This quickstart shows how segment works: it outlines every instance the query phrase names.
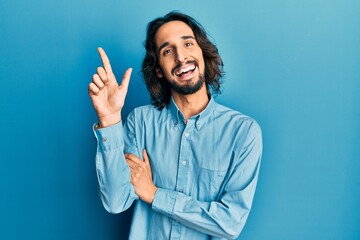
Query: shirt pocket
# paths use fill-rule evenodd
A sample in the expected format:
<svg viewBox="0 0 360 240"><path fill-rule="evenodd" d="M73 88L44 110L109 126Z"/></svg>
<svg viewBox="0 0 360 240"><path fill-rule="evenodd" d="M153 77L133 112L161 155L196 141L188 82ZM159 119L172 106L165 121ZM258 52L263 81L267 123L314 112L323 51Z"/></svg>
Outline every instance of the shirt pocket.
<svg viewBox="0 0 360 240"><path fill-rule="evenodd" d="M226 171L217 170L213 170L205 168L201 168L198 178L198 200L203 201L215 201L220 195L219 191L225 177Z"/></svg>

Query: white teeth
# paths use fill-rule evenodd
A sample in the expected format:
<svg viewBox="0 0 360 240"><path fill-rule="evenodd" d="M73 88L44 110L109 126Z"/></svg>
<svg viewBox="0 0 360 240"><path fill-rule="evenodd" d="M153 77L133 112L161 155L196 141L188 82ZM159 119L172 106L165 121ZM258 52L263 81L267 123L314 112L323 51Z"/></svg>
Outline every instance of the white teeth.
<svg viewBox="0 0 360 240"><path fill-rule="evenodd" d="M186 68L181 70L182 72L186 72L193 69L195 67L193 66L190 66L186 67Z"/></svg>
<svg viewBox="0 0 360 240"><path fill-rule="evenodd" d="M195 69L195 65L190 65L188 66L184 67L186 68L182 68L176 71L175 74L177 75L181 75L179 74L185 73L191 70L191 71Z"/></svg>

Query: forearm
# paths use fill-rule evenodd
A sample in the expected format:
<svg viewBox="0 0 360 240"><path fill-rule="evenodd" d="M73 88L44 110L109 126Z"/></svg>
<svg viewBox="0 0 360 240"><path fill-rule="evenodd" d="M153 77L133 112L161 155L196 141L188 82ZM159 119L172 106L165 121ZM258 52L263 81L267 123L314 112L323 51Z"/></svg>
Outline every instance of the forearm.
<svg viewBox="0 0 360 240"><path fill-rule="evenodd" d="M96 167L101 199L106 210L112 213L118 213L124 211L132 205L133 201L138 198L130 182L130 172L124 158L123 152L124 146L122 122L118 123L118 124L98 130L95 132L97 140Z"/></svg>
<svg viewBox="0 0 360 240"><path fill-rule="evenodd" d="M152 206L154 210L175 220L185 226L207 234L212 236L226 238L234 239L238 237L244 227L252 205L258 178L261 160L262 150L262 146L261 133L251 135L245 146L244 150L240 151L238 160L228 168L227 174L218 192L219 197L215 197L208 201L202 201L193 196L175 191L160 188L156 191Z"/></svg>
<svg viewBox="0 0 360 240"><path fill-rule="evenodd" d="M154 210L171 218L188 227L212 236L234 239L238 237L242 230L246 222L251 206L255 189L256 181L253 181L250 187L242 191L233 192L225 194L219 201L206 202L197 200L192 197L179 192L159 188L156 193L152 206Z"/></svg>

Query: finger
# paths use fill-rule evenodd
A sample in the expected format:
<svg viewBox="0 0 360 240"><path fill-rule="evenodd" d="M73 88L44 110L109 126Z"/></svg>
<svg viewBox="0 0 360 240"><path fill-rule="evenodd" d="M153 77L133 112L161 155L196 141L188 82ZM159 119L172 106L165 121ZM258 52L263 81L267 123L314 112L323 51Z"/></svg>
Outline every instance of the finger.
<svg viewBox="0 0 360 240"><path fill-rule="evenodd" d="M122 80L120 87L122 87L126 89L128 89L129 84L133 68L132 70L132 68L128 68L124 74Z"/></svg>
<svg viewBox="0 0 360 240"><path fill-rule="evenodd" d="M97 95L99 93L100 89L92 82L89 84L88 91L89 89L89 94L92 95Z"/></svg>
<svg viewBox="0 0 360 240"><path fill-rule="evenodd" d="M133 168L136 169L138 167L143 165L144 163L145 162L140 162L136 160L127 158L126 160L128 165Z"/></svg>
<svg viewBox="0 0 360 240"><path fill-rule="evenodd" d="M126 153L125 158L128 159L133 162L138 164L142 164L143 162L142 160L135 155L133 154L127 154Z"/></svg>
<svg viewBox="0 0 360 240"><path fill-rule="evenodd" d="M98 74L94 74L93 76L93 80L92 82L100 89L101 89L105 86L103 82L103 80L102 82Z"/></svg>
<svg viewBox="0 0 360 240"><path fill-rule="evenodd" d="M108 81L109 83L109 79L108 76L105 71L104 68L100 67L98 67L97 70L97 74L100 78L103 83L106 84Z"/></svg>
<svg viewBox="0 0 360 240"><path fill-rule="evenodd" d="M130 171L131 177L135 178L136 174L136 172L135 171L131 171L131 173Z"/></svg>
<svg viewBox="0 0 360 240"><path fill-rule="evenodd" d="M130 179L130 183L132 183L132 184L136 182L136 177L132 174L131 173Z"/></svg>
<svg viewBox="0 0 360 240"><path fill-rule="evenodd" d="M136 182L140 177L140 173L135 171L131 171L130 174L131 181Z"/></svg>
<svg viewBox="0 0 360 240"><path fill-rule="evenodd" d="M110 62L104 50L100 47L99 46L98 51L100 56L104 67L106 72L108 73L112 73L112 69L110 63Z"/></svg>
<svg viewBox="0 0 360 240"><path fill-rule="evenodd" d="M131 182L135 182L136 178L137 180L136 173L136 172L132 170L130 170L130 180Z"/></svg>
<svg viewBox="0 0 360 240"><path fill-rule="evenodd" d="M126 159L126 161L131 171L136 171L136 167L139 166L138 164L128 159Z"/></svg>
<svg viewBox="0 0 360 240"><path fill-rule="evenodd" d="M132 176L131 179L131 181L130 181L133 185L137 183L136 182L140 179L135 176Z"/></svg>

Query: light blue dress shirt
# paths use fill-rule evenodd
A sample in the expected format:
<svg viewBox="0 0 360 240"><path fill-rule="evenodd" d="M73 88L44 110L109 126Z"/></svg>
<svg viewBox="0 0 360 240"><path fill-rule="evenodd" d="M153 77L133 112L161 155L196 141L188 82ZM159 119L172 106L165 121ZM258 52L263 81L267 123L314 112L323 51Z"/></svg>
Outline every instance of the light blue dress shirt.
<svg viewBox="0 0 360 240"><path fill-rule="evenodd" d="M108 212L117 213L124 211L136 201L129 238L137 240L148 239L160 240L165 239L183 239L187 240L237 238L245 225L252 203L258 177L262 151L262 139L260 126L254 120L240 113L218 104L211 98L206 108L199 114L192 117L185 123L183 115L172 98L167 107L159 110L150 105L137 108L130 113L124 127L121 123L95 131L97 142L96 167L102 203ZM123 153L132 153L142 158L141 152L144 147L147 151L151 165L154 183L158 188L151 206L138 198L130 181L130 171L125 161Z"/></svg>

